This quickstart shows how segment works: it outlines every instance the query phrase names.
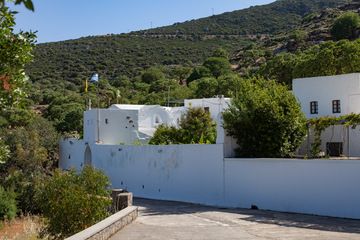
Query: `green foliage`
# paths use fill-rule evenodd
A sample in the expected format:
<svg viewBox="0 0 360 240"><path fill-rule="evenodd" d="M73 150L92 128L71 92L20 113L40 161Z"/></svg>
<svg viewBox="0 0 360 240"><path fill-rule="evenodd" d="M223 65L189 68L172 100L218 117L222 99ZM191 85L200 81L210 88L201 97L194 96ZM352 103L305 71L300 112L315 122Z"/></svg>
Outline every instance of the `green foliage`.
<svg viewBox="0 0 360 240"><path fill-rule="evenodd" d="M284 86L271 81L260 79L255 79L251 80L246 80L242 81L237 92L237 96L233 98L228 110L223 113L224 123L224 127L229 135L236 139L239 146L239 155L243 157L289 157L299 147L306 133L306 120L298 102L291 92Z"/></svg>
<svg viewBox="0 0 360 240"><path fill-rule="evenodd" d="M216 49L212 54L211 57L215 57L229 59L229 53L226 49L222 48L220 48Z"/></svg>
<svg viewBox="0 0 360 240"><path fill-rule="evenodd" d="M16 202L16 195L14 191L10 190L11 191L6 191L1 185L0 187L0 221L5 220L9 220L13 219L16 215L17 211Z"/></svg>
<svg viewBox="0 0 360 240"><path fill-rule="evenodd" d="M217 94L218 86L218 80L212 77L205 77L192 82L190 85L190 88L194 91L195 97L200 98L209 98L213 97Z"/></svg>
<svg viewBox="0 0 360 240"><path fill-rule="evenodd" d="M175 34L179 35L184 34L205 35L235 35L258 34L272 34L293 29L301 20L305 16L310 13L323 9L337 6L347 2L346 0L280 0L267 5L255 6L245 9L226 13L196 20L188 21L184 23L176 23L170 26L152 29L140 32L150 35L171 34Z"/></svg>
<svg viewBox="0 0 360 240"><path fill-rule="evenodd" d="M195 98L210 98L219 95L223 95L229 97L234 96L238 85L240 84L241 79L239 75L232 73L227 73L229 74L219 76L217 79L213 77L207 77L196 80L190 83L189 87L193 92Z"/></svg>
<svg viewBox="0 0 360 240"><path fill-rule="evenodd" d="M297 60L297 58L295 54L287 53L283 53L277 55L270 60L265 64L262 67L259 72L259 73L267 78L272 79L276 79L279 83L284 83L290 87L294 78L294 68L296 64Z"/></svg>
<svg viewBox="0 0 360 240"><path fill-rule="evenodd" d="M35 103L50 104L45 97L48 91L59 91L74 89L73 92L78 91L86 79L94 72L98 72L102 77L108 79L113 86L119 88L119 83L112 83L121 76L125 76L129 78L131 85L122 86L120 103L152 103L147 101L154 99L159 103L161 97L154 97L154 93L147 97L148 93L140 91L134 85L141 86L140 82L144 83L142 79L134 79L147 69L151 67L164 66L170 68L195 66L201 64L210 56L225 57L227 51L232 53L236 50L253 43L257 45L263 42L260 37L257 41L252 39L252 34L275 34L279 32L286 32L293 29L301 24L301 17L316 11L344 3L346 0L292 0L288 1L279 1L263 6L259 6L207 18L175 24L171 26L126 34L89 37L60 42L38 44L35 49L35 61L27 66L27 72L36 89L32 91L31 98ZM253 51L254 58L249 61L256 66L263 62L263 51ZM165 78L179 80L188 77L186 72L177 76L171 74ZM192 76L188 79L188 83L194 80L212 76L203 72L196 77ZM272 52L274 46L268 46Z"/></svg>
<svg viewBox="0 0 360 240"><path fill-rule="evenodd" d="M0 165L6 163L10 156L10 152L9 145L8 147L2 139L0 139Z"/></svg>
<svg viewBox="0 0 360 240"><path fill-rule="evenodd" d="M67 96L58 96L53 99L48 107L45 115L47 119L53 122L55 126L58 131L64 133L75 132L82 133L83 123L83 112L85 109L85 103L84 105L85 100L76 95L69 95ZM94 101L95 103L98 101Z"/></svg>
<svg viewBox="0 0 360 240"><path fill-rule="evenodd" d="M182 143L182 139L181 132L178 128L171 126L167 126L162 124L158 126L154 135L149 142L150 145L165 145L180 144Z"/></svg>
<svg viewBox="0 0 360 240"><path fill-rule="evenodd" d="M24 6L28 9L32 11L34 11L34 6L32 0L16 0L14 1L16 5L23 4L24 4ZM4 7L5 5L6 0L0 0L0 8Z"/></svg>
<svg viewBox="0 0 360 240"><path fill-rule="evenodd" d="M331 34L335 40L348 39L353 40L351 39L356 39L359 35L360 34L356 32L360 30L360 17L358 13L350 12L349 12L340 16L334 23L331 29Z"/></svg>
<svg viewBox="0 0 360 240"><path fill-rule="evenodd" d="M199 79L207 77L211 77L211 73L209 69L207 67L201 66L197 66L199 67L195 67L190 75L187 79L187 83L189 84L193 81Z"/></svg>
<svg viewBox="0 0 360 240"><path fill-rule="evenodd" d="M26 32L14 33L15 20L14 15L7 7L0 7L0 86L0 107L2 110L17 107L23 104L26 96L24 91L27 79L24 70L25 65L32 60L32 56L31 52L34 44L35 35L30 32Z"/></svg>
<svg viewBox="0 0 360 240"><path fill-rule="evenodd" d="M44 216L48 219L48 224L46 228L46 233L51 235L55 239L63 239L89 227L102 220L108 216L107 208L111 203L109 192L107 189L109 182L108 178L101 172L90 167L85 167L79 175L74 170L66 172L55 171L54 175L45 182L37 198Z"/></svg>
<svg viewBox="0 0 360 240"><path fill-rule="evenodd" d="M42 179L49 174L57 164L58 156L58 150L57 148L59 136L55 129L49 121L37 116L33 120L30 124L12 129L3 129L1 134L4 141L9 148L10 152L8 160L4 163L0 165L0 180L5 186L14 188L18 196L19 208L25 213L36 213L39 211L38 207L34 201L34 195L37 190L38 184L41 183Z"/></svg>
<svg viewBox="0 0 360 240"><path fill-rule="evenodd" d="M211 74L215 77L217 78L220 77L220 76L228 73L231 72L231 66L228 60L228 59L220 57L210 57L204 62L203 66L209 69Z"/></svg>
<svg viewBox="0 0 360 240"><path fill-rule="evenodd" d="M209 113L204 111L202 108L190 108L186 114L182 116L179 124L179 128L171 126L160 125L157 129L149 144L154 145L184 144L212 144L216 142L216 125L211 118Z"/></svg>
<svg viewBox="0 0 360 240"><path fill-rule="evenodd" d="M360 71L360 39L353 41L343 40L336 42L329 41L312 47L302 52L299 52L295 54L289 53L279 54L262 66L260 74L266 77L275 79L279 82L291 85L291 81L295 78L334 75L358 72Z"/></svg>
<svg viewBox="0 0 360 240"><path fill-rule="evenodd" d="M352 113L351 114L339 116L338 117L334 116L326 116L317 118L309 119L307 125L312 128L314 129L314 142L312 143L311 154L312 157L319 157L321 142L321 136L322 132L326 130L328 127L336 125L342 125L346 127L350 127L354 129L359 125L360 125L360 114L356 114Z"/></svg>
<svg viewBox="0 0 360 240"><path fill-rule="evenodd" d="M182 116L180 122L180 128L182 132L182 139L184 143L195 143L193 144L199 143L214 144L216 141L216 124L211 118L210 113L201 108L190 108L185 115Z"/></svg>
<svg viewBox="0 0 360 240"><path fill-rule="evenodd" d="M143 82L149 84L158 80L164 79L165 77L164 73L159 69L154 67L151 67L144 72L141 77Z"/></svg>

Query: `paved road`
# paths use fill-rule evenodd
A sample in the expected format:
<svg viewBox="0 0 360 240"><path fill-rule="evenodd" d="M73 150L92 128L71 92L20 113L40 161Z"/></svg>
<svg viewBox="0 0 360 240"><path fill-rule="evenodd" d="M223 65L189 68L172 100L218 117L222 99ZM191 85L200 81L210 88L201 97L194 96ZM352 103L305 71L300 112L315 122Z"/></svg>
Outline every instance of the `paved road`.
<svg viewBox="0 0 360 240"><path fill-rule="evenodd" d="M221 209L176 202L159 201L139 199L135 199L135 205L139 206L140 213L138 219L133 223L129 225L112 237L111 240L164 240L187 239L198 240L202 239L211 240L231 239L252 240L340 240L360 240L360 220L351 220L313 216L297 214L290 214L266 211L246 210Z"/></svg>

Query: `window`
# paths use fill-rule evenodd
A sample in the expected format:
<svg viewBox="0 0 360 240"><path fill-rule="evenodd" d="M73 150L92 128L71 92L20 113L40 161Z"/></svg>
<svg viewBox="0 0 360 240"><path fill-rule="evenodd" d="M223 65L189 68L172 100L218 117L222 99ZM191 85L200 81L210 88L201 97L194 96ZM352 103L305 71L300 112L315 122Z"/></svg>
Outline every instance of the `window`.
<svg viewBox="0 0 360 240"><path fill-rule="evenodd" d="M105 124L108 124L109 122L107 118L105 120Z"/></svg>
<svg viewBox="0 0 360 240"><path fill-rule="evenodd" d="M318 114L318 103L317 101L313 101L311 102L310 103L310 113L313 114Z"/></svg>
<svg viewBox="0 0 360 240"><path fill-rule="evenodd" d="M210 108L208 107L204 107L204 111L207 113L210 113Z"/></svg>
<svg viewBox="0 0 360 240"><path fill-rule="evenodd" d="M340 100L333 100L332 103L333 113L341 113L341 109Z"/></svg>

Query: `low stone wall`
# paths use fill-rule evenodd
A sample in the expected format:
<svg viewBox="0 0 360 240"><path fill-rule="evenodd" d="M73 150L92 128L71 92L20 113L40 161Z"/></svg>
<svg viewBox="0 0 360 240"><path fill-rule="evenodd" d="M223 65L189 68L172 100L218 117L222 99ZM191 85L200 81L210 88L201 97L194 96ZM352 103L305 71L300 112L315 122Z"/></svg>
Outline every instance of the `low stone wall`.
<svg viewBox="0 0 360 240"><path fill-rule="evenodd" d="M130 206L114 214L102 221L68 238L65 240L104 240L108 239L117 232L124 227L132 222L137 218L138 214L138 208L134 206Z"/></svg>

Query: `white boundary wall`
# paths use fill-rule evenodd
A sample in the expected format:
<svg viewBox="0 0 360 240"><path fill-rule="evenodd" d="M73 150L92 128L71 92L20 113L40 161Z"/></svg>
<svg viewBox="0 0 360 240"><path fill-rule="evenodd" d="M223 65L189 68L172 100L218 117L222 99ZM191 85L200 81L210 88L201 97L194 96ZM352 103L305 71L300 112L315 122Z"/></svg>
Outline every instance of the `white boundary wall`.
<svg viewBox="0 0 360 240"><path fill-rule="evenodd" d="M216 145L193 145L145 146L107 145L91 145L92 159L92 165L97 168L103 170L109 177L112 183L112 188L124 188L132 192L136 197L140 197L164 200L171 200L220 206L223 202L224 193L223 188L224 179L223 174L223 144ZM61 157L60 164L60 168L65 169L74 168L78 170L84 165L84 159L85 143L81 141L71 144L67 141L61 141L60 146Z"/></svg>
<svg viewBox="0 0 360 240"><path fill-rule="evenodd" d="M360 161L350 160L305 160L283 159L225 159L225 166L226 206L248 208L255 205L261 209L289 212L293 212L320 215L360 219Z"/></svg>
<svg viewBox="0 0 360 240"><path fill-rule="evenodd" d="M360 161L352 160L306 160L284 159L239 159L223 158L223 144L215 145L187 145L153 146L97 145L89 145L92 153L92 165L102 170L109 176L114 188L125 188L133 192L134 196L162 200L174 200L216 206L249 208L254 205L261 209L360 219ZM67 140L60 143L60 151L61 155L60 168L67 169L73 167L80 170L84 163L84 154L87 144L83 141Z"/></svg>

